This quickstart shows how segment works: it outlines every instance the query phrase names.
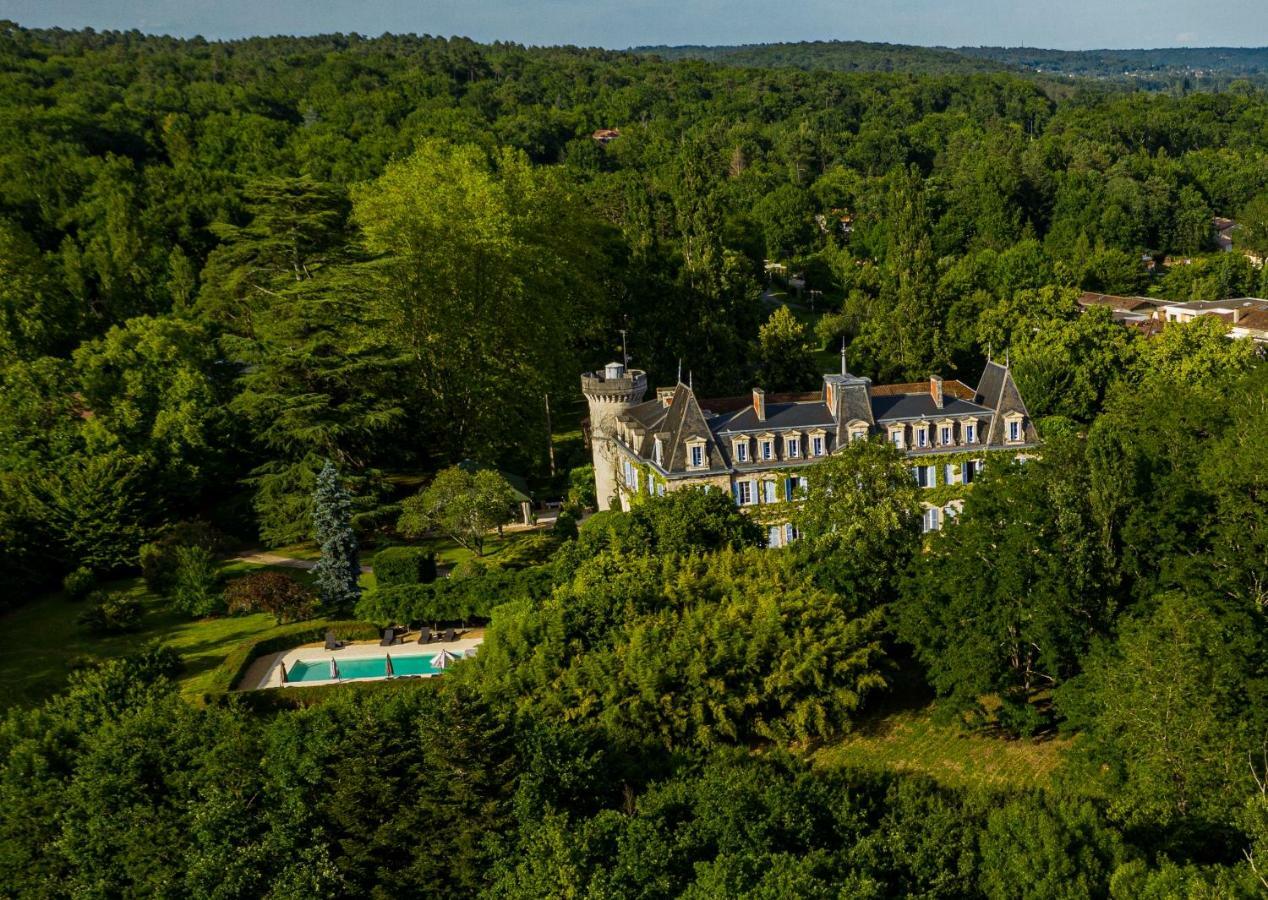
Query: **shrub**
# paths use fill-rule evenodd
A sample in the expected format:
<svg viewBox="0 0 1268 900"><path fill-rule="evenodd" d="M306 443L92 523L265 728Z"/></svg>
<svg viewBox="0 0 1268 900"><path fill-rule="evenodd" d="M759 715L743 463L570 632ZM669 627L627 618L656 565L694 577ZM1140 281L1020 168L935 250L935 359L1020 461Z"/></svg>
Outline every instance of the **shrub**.
<svg viewBox="0 0 1268 900"><path fill-rule="evenodd" d="M561 510L552 529L552 533L560 540L575 540L578 536L578 526L576 517L570 510Z"/></svg>
<svg viewBox="0 0 1268 900"><path fill-rule="evenodd" d="M549 560L559 544L559 537L552 533L535 533L523 537L504 547L491 561L496 561L497 568L510 569L519 569L542 564Z"/></svg>
<svg viewBox="0 0 1268 900"><path fill-rule="evenodd" d="M388 548L378 552L373 558L372 566L378 586L392 586L433 582L437 576L435 554L422 548L398 546Z"/></svg>
<svg viewBox="0 0 1268 900"><path fill-rule="evenodd" d="M175 587L179 565L177 550L183 547L197 547L213 555L223 551L227 545L226 537L211 525L201 520L174 523L157 540L142 545L138 551L143 577L148 587L157 594L169 594Z"/></svg>
<svg viewBox="0 0 1268 900"><path fill-rule="evenodd" d="M86 567L81 566L66 575L63 581L63 589L68 598L72 600L81 600L88 596L96 587L97 583L94 573Z"/></svg>
<svg viewBox="0 0 1268 900"><path fill-rule="evenodd" d="M569 504L580 507L594 509L597 505L594 468L592 464L587 464L571 469L568 475L569 487L567 497Z"/></svg>
<svg viewBox="0 0 1268 900"><path fill-rule="evenodd" d="M444 579L428 584L381 587L363 596L356 608L357 617L380 623L429 623L488 618L495 607L510 601L523 599L536 600L548 596L554 585L554 574L551 567L541 566L520 570L495 570L463 579Z"/></svg>
<svg viewBox="0 0 1268 900"><path fill-rule="evenodd" d="M231 614L243 614L260 612L272 614L278 624L311 618L317 605L315 595L291 577L277 571L261 571L232 580L226 587L224 597Z"/></svg>
<svg viewBox="0 0 1268 900"><path fill-rule="evenodd" d="M457 581L484 576L495 568L479 557L470 557L455 565L451 571L450 576L450 581Z"/></svg>
<svg viewBox="0 0 1268 900"><path fill-rule="evenodd" d="M142 606L137 599L124 594L95 591L88 596L91 606L79 616L77 621L94 634L118 634L134 630L139 626L142 614Z"/></svg>
<svg viewBox="0 0 1268 900"><path fill-rule="evenodd" d="M139 558L143 578L148 588L155 593L165 594L174 586L176 570L175 545L156 541L140 545Z"/></svg>
<svg viewBox="0 0 1268 900"><path fill-rule="evenodd" d="M175 607L190 616L201 617L224 611L224 600L219 590L219 582L214 559L209 551L200 546L176 546L174 554L176 566L171 598Z"/></svg>

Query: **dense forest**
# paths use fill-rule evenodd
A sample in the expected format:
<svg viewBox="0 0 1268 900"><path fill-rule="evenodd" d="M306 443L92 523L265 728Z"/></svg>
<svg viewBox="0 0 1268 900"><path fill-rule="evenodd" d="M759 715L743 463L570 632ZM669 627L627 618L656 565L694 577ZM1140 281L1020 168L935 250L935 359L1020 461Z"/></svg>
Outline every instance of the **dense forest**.
<svg viewBox="0 0 1268 900"><path fill-rule="evenodd" d="M651 54L667 60L699 59L731 66L773 68L791 67L849 72L901 72L915 74L961 75L999 72L1009 67L989 57L974 58L952 49L860 41L807 41L803 42L722 46L681 45L677 46L649 46L634 48L634 52Z"/></svg>
<svg viewBox="0 0 1268 900"><path fill-rule="evenodd" d="M19 896L258 896L1253 897L1268 886L1268 374L1255 347L1211 316L1146 337L1076 303L1080 290L1205 300L1268 293L1266 270L1215 245L1214 215L1237 217L1239 249L1268 250L1268 96L1252 87L1174 97L1073 83L1056 91L1020 74L829 73L416 36L275 38L219 43L119 33L32 31L7 23L0 43L0 604L19 608L50 588L141 571L157 584L156 548L176 548L182 574L207 563L206 532L269 548L310 538L332 508L349 515L362 551L409 537L410 489L466 459L523 475L552 497L586 480L578 458L550 470L546 397L576 419L578 373L627 351L660 384L687 370L702 396L816 387L817 352L847 344L851 369L881 381L977 377L987 356L1006 356L1045 441L1041 459L989 464L953 525L921 535L918 488L894 449L863 442L815 467L792 548L762 550L762 532L720 493L682 492L576 523L572 513L509 560L473 563L441 582L380 587L326 611L378 624L478 618L489 623L480 654L441 679L207 697L195 704L174 688L185 660L164 646L78 666L66 691L0 721L0 891ZM905 770L829 765L820 751L912 697L972 736L1017 745L1062 742L1062 774L1033 787L963 786ZM780 261L824 297L804 322L769 300L765 261Z"/></svg>
<svg viewBox="0 0 1268 900"><path fill-rule="evenodd" d="M1094 79L1114 87L1181 92L1224 89L1239 81L1262 86L1268 82L1268 48L1178 48L1070 51L1023 47L927 47L856 41L808 41L804 42L711 47L694 45L641 47L635 50L667 59L698 59L739 67L794 67L808 70L904 72L922 74L965 74L1007 71L1040 75Z"/></svg>

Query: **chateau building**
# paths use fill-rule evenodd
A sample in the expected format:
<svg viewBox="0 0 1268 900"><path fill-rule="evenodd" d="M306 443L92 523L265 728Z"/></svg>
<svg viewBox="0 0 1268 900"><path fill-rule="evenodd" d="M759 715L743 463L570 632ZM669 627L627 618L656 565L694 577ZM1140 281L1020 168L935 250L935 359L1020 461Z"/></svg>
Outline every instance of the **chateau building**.
<svg viewBox="0 0 1268 900"><path fill-rule="evenodd" d="M759 516L768 529L768 545L780 547L797 538L789 513L805 483L806 469L850 442L880 436L904 453L918 484L930 492L924 507L924 530L935 530L961 509L963 490L971 483L989 454L1002 453L1021 458L1039 446L1038 435L1007 364L989 361L975 388L934 375L925 382L879 386L847 372L843 354L840 374L824 375L821 391L803 394L769 394L756 387L750 396L700 400L688 383L657 389L655 398L645 400L647 375L614 362L580 379L590 410L590 436L599 508L629 508L641 495L655 495L692 486L728 491L739 506Z"/></svg>

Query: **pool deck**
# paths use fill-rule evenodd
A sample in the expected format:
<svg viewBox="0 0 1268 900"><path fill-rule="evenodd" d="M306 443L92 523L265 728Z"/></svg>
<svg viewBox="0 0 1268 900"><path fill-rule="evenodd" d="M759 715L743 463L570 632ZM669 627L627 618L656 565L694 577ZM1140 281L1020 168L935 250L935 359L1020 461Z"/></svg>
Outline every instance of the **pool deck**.
<svg viewBox="0 0 1268 900"><path fill-rule="evenodd" d="M452 651L465 651L478 646L483 642L483 629L473 629L463 634L459 639L448 642L433 641L427 644L417 644L417 632L408 633L397 643L389 647L380 646L377 642L351 642L337 650L326 650L323 643L312 643L291 649L263 656L253 662L235 691L246 691L268 688L287 687L281 680L278 663L283 662L288 671L297 660L309 661L381 658L390 654L394 659L412 656L432 656L444 649ZM332 681L305 682L305 686L317 686L344 682ZM347 681L381 680L361 678Z"/></svg>

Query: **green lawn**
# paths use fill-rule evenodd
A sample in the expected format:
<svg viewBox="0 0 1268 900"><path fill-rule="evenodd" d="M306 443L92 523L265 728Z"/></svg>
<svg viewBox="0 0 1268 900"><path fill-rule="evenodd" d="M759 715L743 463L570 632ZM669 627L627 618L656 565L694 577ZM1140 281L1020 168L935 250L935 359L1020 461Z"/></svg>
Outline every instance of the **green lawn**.
<svg viewBox="0 0 1268 900"><path fill-rule="evenodd" d="M126 655L158 640L180 652L185 665L180 684L183 692L197 696L211 687L211 673L235 646L265 635L277 628L272 617L264 614L191 620L169 608L161 598L149 591L139 577L109 583L110 590L124 591L140 600L145 610L140 629L124 635L94 636L75 623L86 604L68 600L61 592L44 596L0 617L0 634L4 634L4 647L0 654L0 709L14 705L34 705L62 688L72 667L78 662ZM230 577L265 568L272 568L305 582L312 581L309 572L287 567L262 567L243 563L223 565L221 572ZM371 578L363 575L363 585Z"/></svg>
<svg viewBox="0 0 1268 900"><path fill-rule="evenodd" d="M1064 757L1073 741L1067 739L1011 740L993 735L964 730L953 724L939 724L933 720L932 707L898 711L867 720L852 734L813 753L815 766L847 766L924 774L949 787L981 787L1004 788L1035 787L1049 783L1063 766Z"/></svg>
<svg viewBox="0 0 1268 900"><path fill-rule="evenodd" d="M438 566L449 568L463 561L474 557L474 553L460 546L448 538L437 537L421 539L416 544L435 553ZM500 537L494 533L487 538L484 548L484 557L491 562L495 562L499 553L516 542L531 534L538 533L529 531L509 532Z"/></svg>

